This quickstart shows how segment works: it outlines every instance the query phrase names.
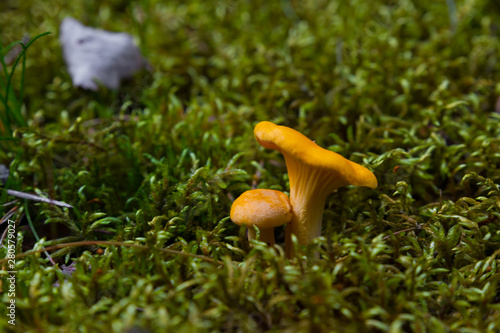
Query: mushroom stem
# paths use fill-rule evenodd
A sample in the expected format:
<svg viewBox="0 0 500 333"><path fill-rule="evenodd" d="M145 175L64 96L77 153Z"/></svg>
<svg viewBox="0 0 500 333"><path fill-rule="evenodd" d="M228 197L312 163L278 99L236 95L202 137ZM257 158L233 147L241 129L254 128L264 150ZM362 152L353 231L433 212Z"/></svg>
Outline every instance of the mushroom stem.
<svg viewBox="0 0 500 333"><path fill-rule="evenodd" d="M334 190L345 185L345 181L334 174L320 168L312 169L302 163L297 163L294 159L285 157L285 161L289 172L290 190L290 203L292 207L292 219L286 230L285 240L286 248L286 254L290 259L293 255L293 248L291 240L291 234L296 235L299 246L308 244L315 238L321 236L322 217L327 196Z"/></svg>
<svg viewBox="0 0 500 333"><path fill-rule="evenodd" d="M313 200L302 200L291 194L290 200L292 207L292 221L286 226L285 243L286 246L285 251L287 257L290 258L294 256L293 246L291 240L291 235L294 234L297 238L298 244L301 245L309 244L314 238L321 236L322 222L322 215L323 215L326 198Z"/></svg>
<svg viewBox="0 0 500 333"><path fill-rule="evenodd" d="M260 228L260 241L266 243L270 246L275 246L274 230L273 228L265 229ZM256 230L253 228L248 228L248 239L251 240L256 239Z"/></svg>

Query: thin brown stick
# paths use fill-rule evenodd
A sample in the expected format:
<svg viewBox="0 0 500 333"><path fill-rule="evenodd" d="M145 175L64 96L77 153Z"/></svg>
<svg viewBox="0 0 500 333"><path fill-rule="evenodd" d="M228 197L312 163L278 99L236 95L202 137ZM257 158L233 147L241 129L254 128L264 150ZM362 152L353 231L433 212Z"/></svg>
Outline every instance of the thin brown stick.
<svg viewBox="0 0 500 333"><path fill-rule="evenodd" d="M6 207L13 204L17 203L17 202L20 200L16 199L15 200L5 203L1 205L0 206Z"/></svg>
<svg viewBox="0 0 500 333"><path fill-rule="evenodd" d="M3 216L0 220L0 224L4 223L3 222L8 220L12 216L19 207L20 206L15 206L7 212L7 214ZM6 236L8 229L8 225L5 230L0 239L0 245L1 247Z"/></svg>
<svg viewBox="0 0 500 333"><path fill-rule="evenodd" d="M120 121L127 122L132 121L137 122L140 118L137 116L123 115L119 115L121 116L114 116L106 121ZM85 121L81 123L83 127L91 127L102 124L104 119L100 118L96 118L94 119L90 119Z"/></svg>
<svg viewBox="0 0 500 333"><path fill-rule="evenodd" d="M410 228L398 231L393 233L393 235L394 235L408 231L411 231L416 229L417 228L414 227ZM386 239L390 238L391 235L388 235L384 237L383 236L382 240L386 240Z"/></svg>
<svg viewBox="0 0 500 333"><path fill-rule="evenodd" d="M12 208L7 213L7 214L3 216L0 220L0 224L1 224L6 220L8 220L15 212L19 207L20 206L16 206Z"/></svg>
<svg viewBox="0 0 500 333"><path fill-rule="evenodd" d="M149 247L137 244L125 243L113 241L77 241L79 242L74 242L62 244L46 247L43 249L37 250L33 250L16 255L14 259L22 258L36 253L40 253L46 251L50 251L70 247L75 247L93 245L111 245L118 246L131 247L140 249L145 250L151 250L151 248ZM199 255L192 254L170 249L155 249L161 252L172 254L181 255L187 256L204 260L215 264L224 265L222 261L215 260L211 258ZM0 264L4 263L8 261L8 259L1 259Z"/></svg>

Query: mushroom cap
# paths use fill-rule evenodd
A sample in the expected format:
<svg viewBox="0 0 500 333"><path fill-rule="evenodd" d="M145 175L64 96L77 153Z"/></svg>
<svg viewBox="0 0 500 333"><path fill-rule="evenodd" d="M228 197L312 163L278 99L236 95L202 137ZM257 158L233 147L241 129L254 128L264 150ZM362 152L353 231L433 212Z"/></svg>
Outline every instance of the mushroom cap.
<svg viewBox="0 0 500 333"><path fill-rule="evenodd" d="M266 229L280 226L291 221L292 218L291 207L288 196L280 191L265 189L250 190L245 192L234 201L231 208L230 217L235 224L242 225L249 227L256 226L261 229Z"/></svg>
<svg viewBox="0 0 500 333"><path fill-rule="evenodd" d="M334 176L335 179L333 189L343 186L348 185L364 186L372 188L376 188L378 184L377 180L373 173L366 168L354 162L348 160L339 154L320 147L304 135L293 129L283 126L279 126L267 121L263 121L256 125L254 132L255 137L259 144L265 148L277 150L283 154L289 168L294 164L299 163L311 169L322 170Z"/></svg>

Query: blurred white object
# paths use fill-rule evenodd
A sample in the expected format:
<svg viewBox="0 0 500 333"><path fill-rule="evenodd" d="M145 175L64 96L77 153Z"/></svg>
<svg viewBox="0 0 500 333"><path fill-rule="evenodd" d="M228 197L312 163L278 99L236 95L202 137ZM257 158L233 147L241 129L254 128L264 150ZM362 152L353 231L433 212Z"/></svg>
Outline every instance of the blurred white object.
<svg viewBox="0 0 500 333"><path fill-rule="evenodd" d="M133 41L132 36L126 33L109 32L104 30L87 27L76 20L68 17L63 20L60 27L60 39L62 46L64 58L74 85L86 89L97 91L98 87L97 82L111 89L115 89L119 88L121 79L129 77L139 70L145 67L146 63L139 50Z"/></svg>

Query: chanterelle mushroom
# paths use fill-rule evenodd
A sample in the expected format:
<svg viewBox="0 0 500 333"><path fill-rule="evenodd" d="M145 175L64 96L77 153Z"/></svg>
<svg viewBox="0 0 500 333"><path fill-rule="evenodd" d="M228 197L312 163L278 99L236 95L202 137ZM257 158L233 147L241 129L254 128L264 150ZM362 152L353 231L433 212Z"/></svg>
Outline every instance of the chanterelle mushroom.
<svg viewBox="0 0 500 333"><path fill-rule="evenodd" d="M326 198L333 190L346 185L366 186L372 188L377 188L377 180L373 173L364 167L348 160L336 153L322 148L302 134L290 128L265 121L258 123L254 130L255 137L261 146L281 152L284 156L289 175L290 189L290 201L292 208L292 220L287 227L286 234L286 252L288 257L292 254L291 243L291 233L296 236L299 244L308 244L312 239L321 235L321 229L322 217Z"/></svg>
<svg viewBox="0 0 500 333"><path fill-rule="evenodd" d="M275 244L273 228L290 222L292 218L291 208L288 196L280 191L263 189L250 190L245 192L234 201L231 208L230 217L233 222L239 225L246 225L248 229L248 235L249 239L256 239L254 225L260 229L260 240L267 243L271 246Z"/></svg>

